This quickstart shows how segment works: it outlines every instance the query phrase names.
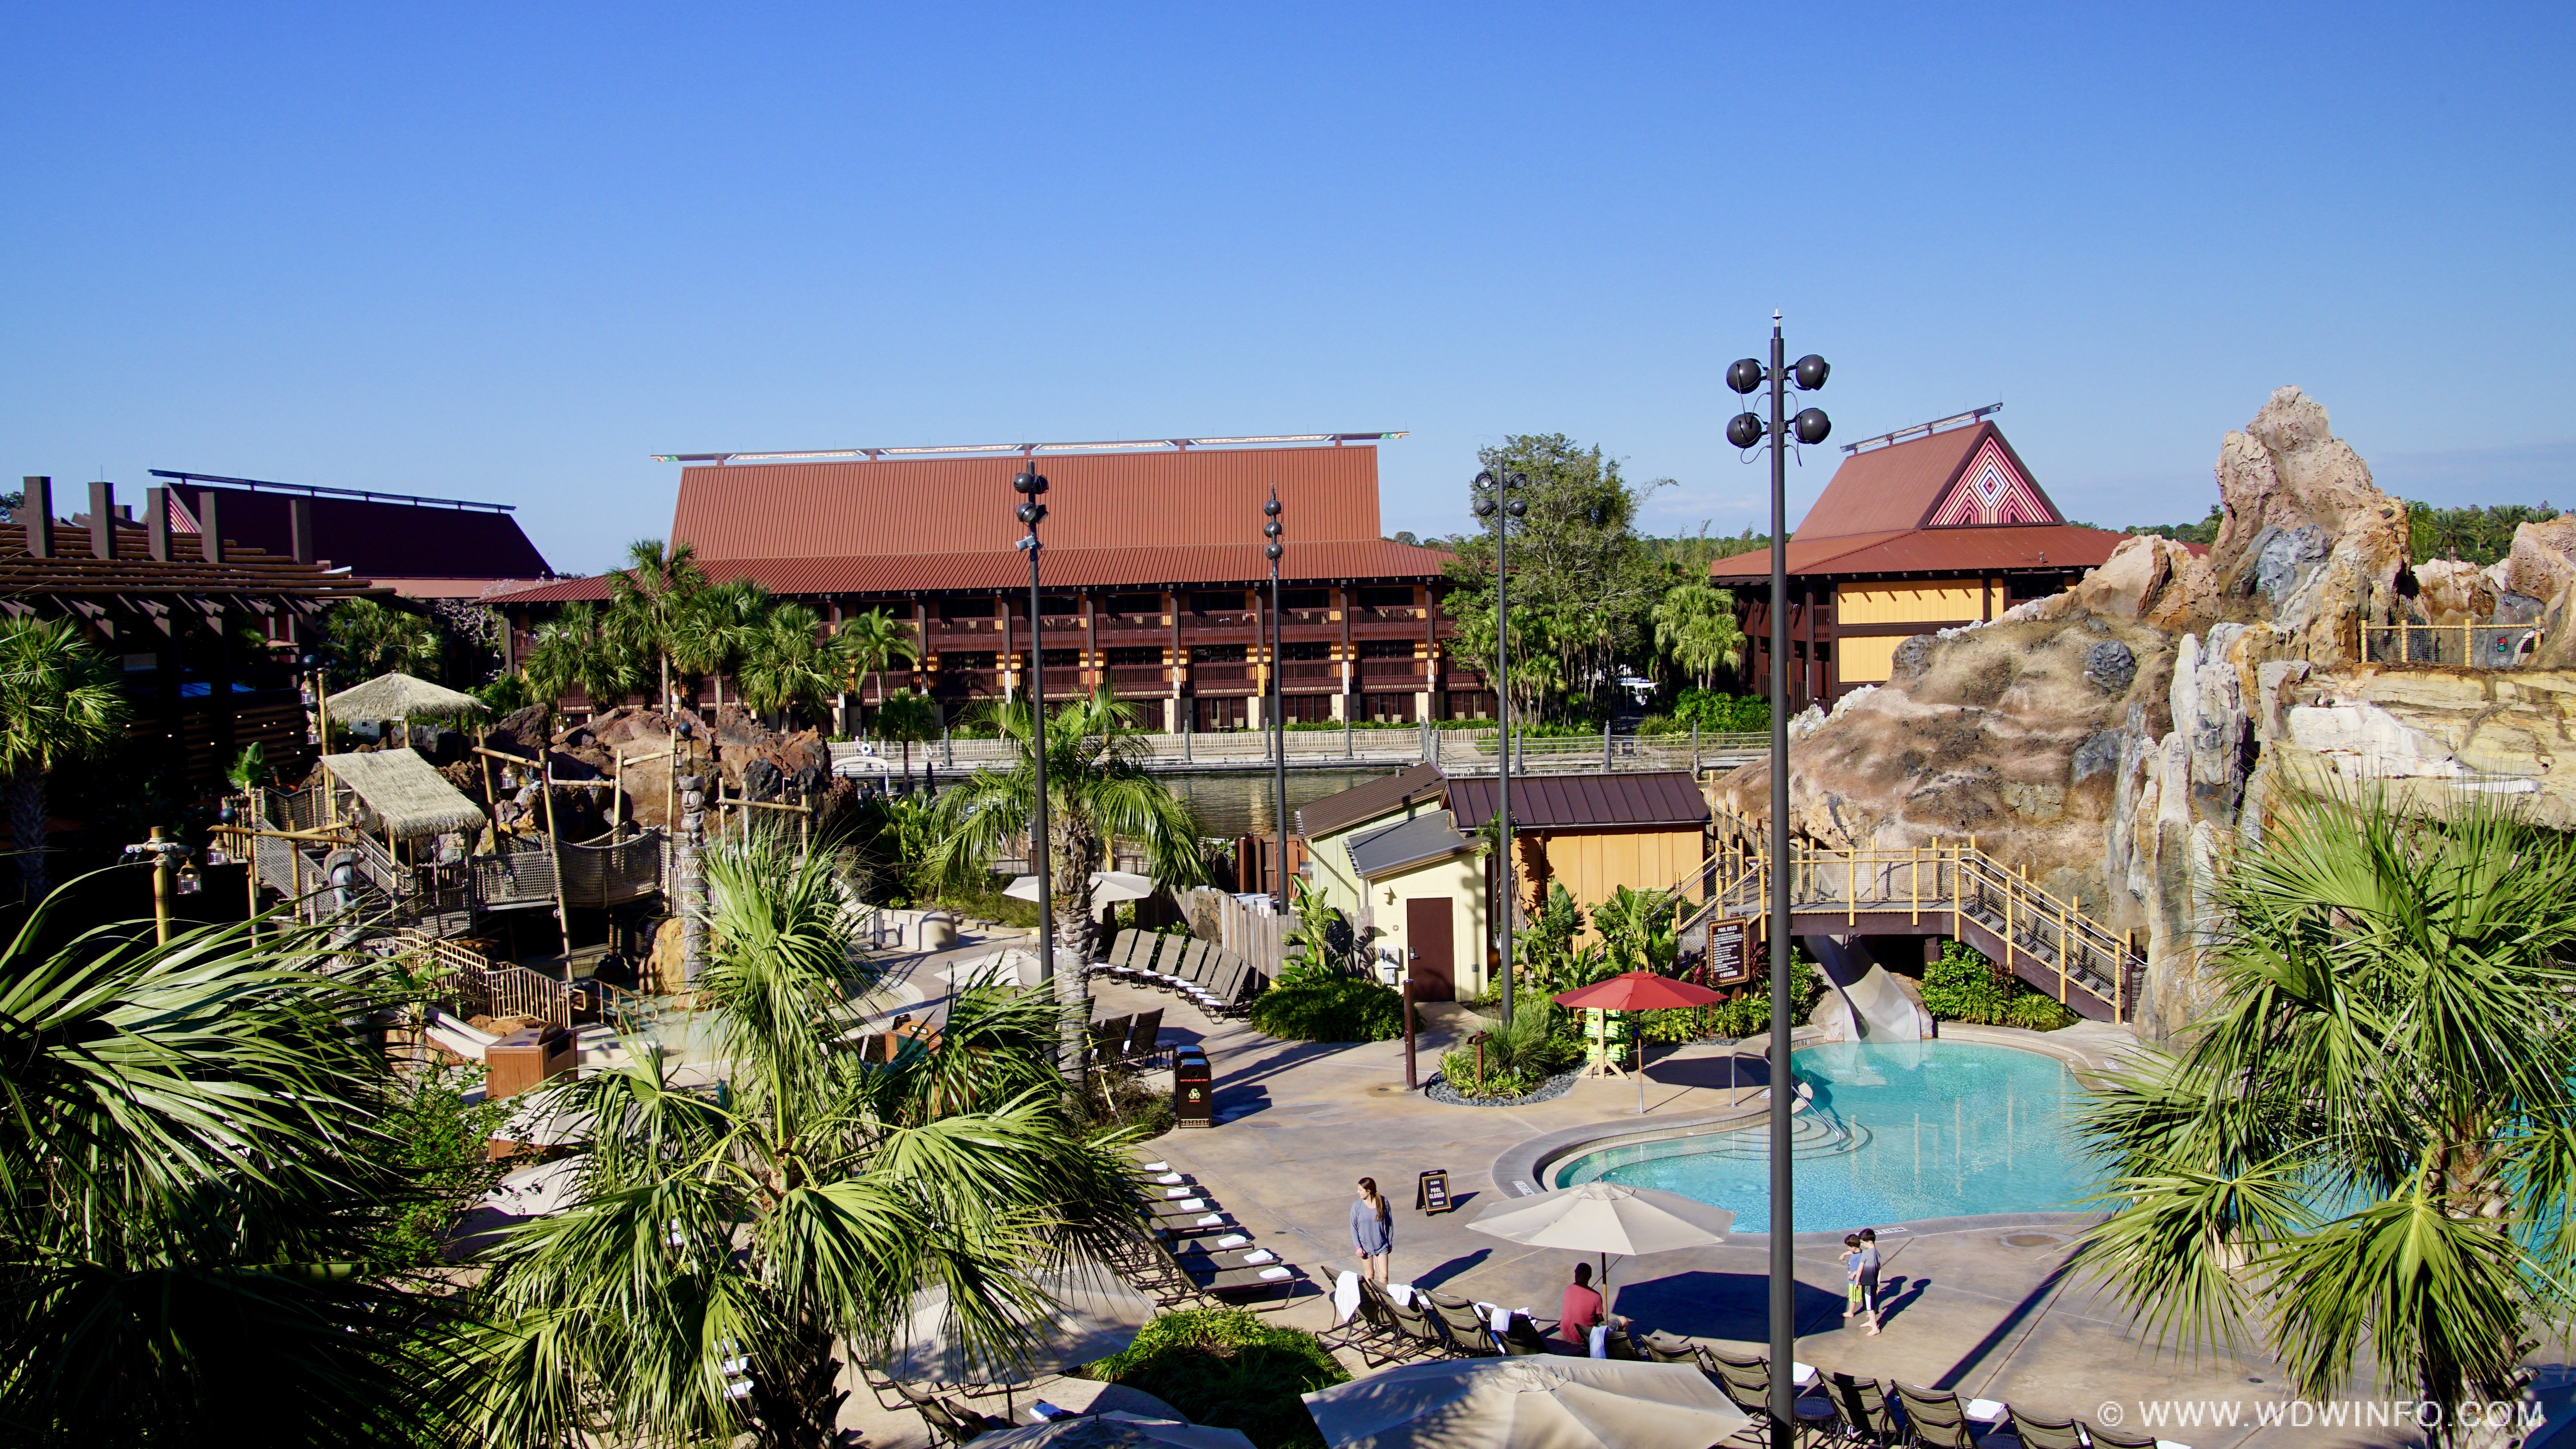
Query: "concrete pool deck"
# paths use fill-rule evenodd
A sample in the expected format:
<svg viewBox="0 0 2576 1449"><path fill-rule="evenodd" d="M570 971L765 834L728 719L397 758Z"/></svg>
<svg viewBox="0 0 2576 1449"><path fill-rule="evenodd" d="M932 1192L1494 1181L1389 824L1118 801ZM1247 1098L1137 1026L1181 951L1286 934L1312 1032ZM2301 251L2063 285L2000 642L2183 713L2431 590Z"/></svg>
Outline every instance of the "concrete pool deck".
<svg viewBox="0 0 2576 1449"><path fill-rule="evenodd" d="M1741 1043L1730 1088L1726 1048L1694 1045L1650 1059L1642 1118L1633 1079L1585 1079L1559 1100L1517 1107L1450 1107L1405 1091L1402 1042L1340 1045L1277 1042L1237 1022L1214 1021L1171 994L1095 978L1095 1018L1162 1008L1165 1040L1200 1043L1212 1059L1218 1127L1167 1133L1142 1150L1193 1176L1262 1243L1321 1283L1354 1264L1346 1221L1355 1178L1372 1175L1395 1204L1395 1278L1553 1318L1576 1254L1523 1247L1469 1231L1467 1221L1510 1189L1490 1176L1493 1165L1534 1140L1582 1128L1608 1133L1759 1113L1762 1041ZM1796 1248L1801 1362L2015 1403L2033 1412L2094 1418L2106 1402L2120 1403L2127 1428L2142 1428L2149 1404L2232 1406L2238 1424L2163 1425L2162 1438L2199 1449L2278 1445L2322 1449L2423 1442L2384 1428L2257 1427L2257 1408L2291 1398L2280 1366L2260 1356L2180 1359L2141 1346L2120 1303L2069 1266L2077 1217L2042 1214L1880 1226L1886 1327L1875 1339L1844 1325L1838 1237L1802 1234ZM1613 1263L1614 1310L1650 1327L1760 1352L1766 1339L1767 1251L1758 1241ZM2134 1042L2115 1028L2079 1027L2051 1034L1952 1026L1947 1037L2028 1048L2098 1068ZM1459 1007L1432 1005L1416 1068L1424 1081L1470 1025ZM897 964L940 1011L945 987L931 973L998 948L1000 937ZM1434 1217L1411 1210L1416 1173L1446 1168L1458 1211ZM864 1414L872 1445L923 1443L917 1418ZM1275 1311L1282 1321L1315 1330L1330 1324L1330 1300L1316 1293ZM2379 1397L2365 1384L2344 1398Z"/></svg>

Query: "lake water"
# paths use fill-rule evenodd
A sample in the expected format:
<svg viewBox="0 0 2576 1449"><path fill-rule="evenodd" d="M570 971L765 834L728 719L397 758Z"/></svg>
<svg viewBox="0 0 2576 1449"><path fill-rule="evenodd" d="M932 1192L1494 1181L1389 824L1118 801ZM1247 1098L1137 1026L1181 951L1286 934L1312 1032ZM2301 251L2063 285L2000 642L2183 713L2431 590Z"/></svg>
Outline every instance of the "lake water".
<svg viewBox="0 0 2576 1449"><path fill-rule="evenodd" d="M1274 777L1268 772L1165 773L1157 775L1190 805L1198 817L1202 836L1229 839L1248 833L1270 835L1275 826ZM1286 778L1290 810L1395 772L1382 768L1353 769L1291 769Z"/></svg>

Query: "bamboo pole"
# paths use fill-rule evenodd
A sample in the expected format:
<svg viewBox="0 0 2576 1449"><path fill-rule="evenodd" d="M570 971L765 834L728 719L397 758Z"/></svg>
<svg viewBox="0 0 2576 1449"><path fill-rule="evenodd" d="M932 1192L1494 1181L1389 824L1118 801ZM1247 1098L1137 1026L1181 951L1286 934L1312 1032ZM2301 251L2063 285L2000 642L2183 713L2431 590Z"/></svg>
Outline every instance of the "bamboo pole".
<svg viewBox="0 0 2576 1449"><path fill-rule="evenodd" d="M568 909L563 879L561 844L551 792L551 763L549 755L542 761L540 784L545 806L549 852L553 868L554 890L564 957L568 975L570 950Z"/></svg>

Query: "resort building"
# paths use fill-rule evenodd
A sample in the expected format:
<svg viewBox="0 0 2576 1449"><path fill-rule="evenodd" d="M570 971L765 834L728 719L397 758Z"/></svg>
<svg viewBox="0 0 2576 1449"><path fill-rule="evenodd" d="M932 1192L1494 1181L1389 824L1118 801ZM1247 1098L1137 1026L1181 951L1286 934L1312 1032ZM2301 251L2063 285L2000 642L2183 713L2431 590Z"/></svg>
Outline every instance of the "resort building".
<svg viewBox="0 0 2576 1449"><path fill-rule="evenodd" d="M257 743L280 774L292 779L313 761L305 703L297 686L299 651L331 604L346 599L387 594L371 581L241 544L221 506L201 516L205 528L193 536L174 529L168 489L146 488L142 521L116 503L113 483L87 484L89 509L66 520L56 518L51 478L29 477L12 527L0 528L0 608L11 615L74 619L104 655L120 662L132 712L128 736L152 762L173 766L196 789L212 788L243 748Z"/></svg>
<svg viewBox="0 0 2576 1449"><path fill-rule="evenodd" d="M1845 461L1795 530L1787 549L1790 710L1831 703L1849 689L1889 679L1895 650L1907 637L1991 619L2013 605L2059 592L2109 556L2125 535L2068 523L1984 409L1847 445ZM1717 559L1710 580L1737 593L1749 642L1740 677L1765 690L1769 676L1769 550Z"/></svg>
<svg viewBox="0 0 2576 1449"><path fill-rule="evenodd" d="M865 707L907 687L925 690L950 714L974 701L1015 697L1041 668L1046 694L1060 698L1106 685L1166 732L1254 727L1274 668L1290 721L1403 721L1491 715L1491 688L1474 663L1445 657L1454 627L1442 612L1444 552L1380 538L1376 443L1397 433L1273 438L854 450L835 455L685 455L670 540L691 546L712 583L744 578L811 606L831 626L874 609L910 623L923 654L918 664L867 677L840 708ZM1028 466L1047 477L1038 644L1044 656L1032 661L1029 565L1011 479ZM607 577L553 583L502 595L515 661L534 626L567 601L607 599ZM1277 657L1273 659L1263 506L1276 490L1285 532Z"/></svg>
<svg viewBox="0 0 2576 1449"><path fill-rule="evenodd" d="M151 476L166 480L168 525L175 535L198 535L210 510L219 513L226 536L243 546L326 570L345 569L403 597L475 599L502 588L550 579L555 573L512 517L512 506L153 469Z"/></svg>

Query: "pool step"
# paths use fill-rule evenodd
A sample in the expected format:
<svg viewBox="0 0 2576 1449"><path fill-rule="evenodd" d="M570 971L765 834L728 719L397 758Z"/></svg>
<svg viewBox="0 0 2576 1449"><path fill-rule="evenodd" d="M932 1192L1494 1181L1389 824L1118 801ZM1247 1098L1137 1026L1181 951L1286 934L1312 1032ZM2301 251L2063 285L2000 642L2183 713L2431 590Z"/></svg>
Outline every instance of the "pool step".
<svg viewBox="0 0 2576 1449"><path fill-rule="evenodd" d="M1866 1127L1844 1123L1811 1111L1801 1111L1793 1117L1791 1127L1791 1154L1794 1161L1838 1157L1858 1150L1872 1138ZM1768 1124L1758 1120L1743 1127L1695 1140L1694 1151L1711 1155L1761 1160L1769 1156Z"/></svg>

